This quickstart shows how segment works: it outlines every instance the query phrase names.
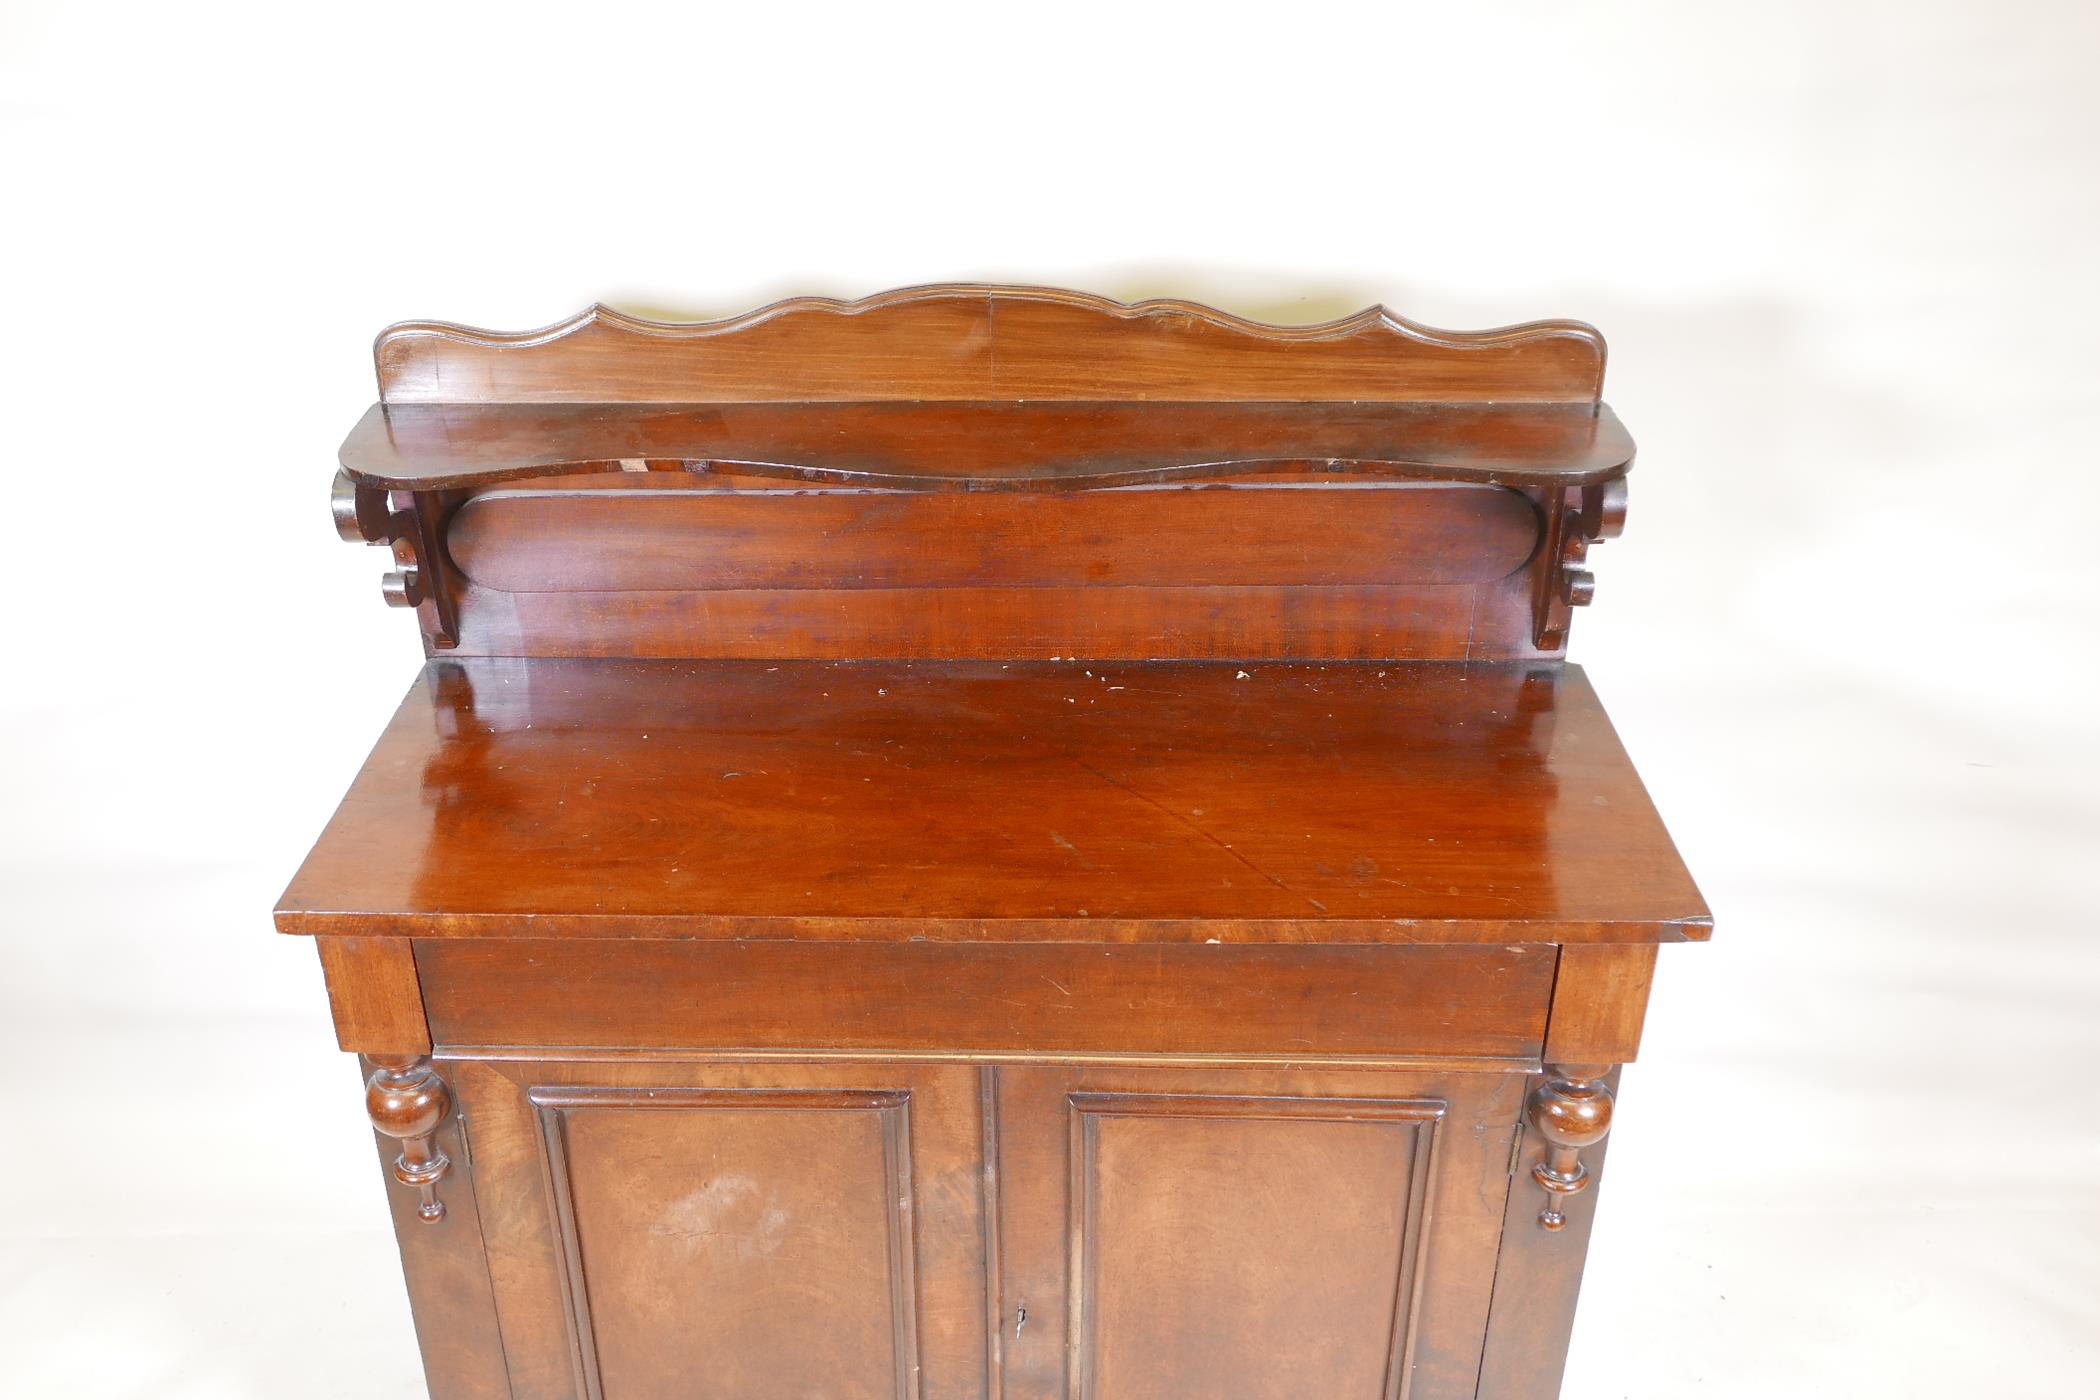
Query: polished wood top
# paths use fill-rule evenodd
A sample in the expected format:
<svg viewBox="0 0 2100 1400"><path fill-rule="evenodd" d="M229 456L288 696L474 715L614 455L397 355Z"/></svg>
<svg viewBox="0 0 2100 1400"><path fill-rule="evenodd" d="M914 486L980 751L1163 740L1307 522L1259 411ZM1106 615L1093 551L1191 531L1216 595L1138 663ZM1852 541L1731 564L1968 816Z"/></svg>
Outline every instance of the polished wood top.
<svg viewBox="0 0 2100 1400"><path fill-rule="evenodd" d="M1595 404L1452 405L1279 402L1022 402L626 404L375 404L353 429L339 453L343 470L358 486L407 490L448 489L591 471L725 472L793 480L927 490L1051 490L1234 478L1276 471L1487 482L1516 486L1578 487L1624 476L1634 456L1634 442L1609 407Z"/></svg>
<svg viewBox="0 0 2100 1400"><path fill-rule="evenodd" d="M429 663L279 905L277 927L289 933L467 936L1284 943L1659 941L1706 937L1709 915L1580 668L1561 664L904 663L531 661L493 658Z"/></svg>

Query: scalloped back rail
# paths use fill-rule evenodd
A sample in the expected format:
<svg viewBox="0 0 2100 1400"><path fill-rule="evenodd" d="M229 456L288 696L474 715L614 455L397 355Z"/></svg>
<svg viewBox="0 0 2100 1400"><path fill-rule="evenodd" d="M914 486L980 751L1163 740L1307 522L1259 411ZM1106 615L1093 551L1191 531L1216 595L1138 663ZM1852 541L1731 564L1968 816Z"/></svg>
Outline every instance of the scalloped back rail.
<svg viewBox="0 0 2100 1400"><path fill-rule="evenodd" d="M1181 300L1121 303L1091 294L1039 288L948 285L899 290L853 302L792 298L741 316L697 323L648 322L600 305L537 332L497 333L441 322L406 322L384 331L374 346L381 396L387 404L1030 400L1594 403L1600 394L1606 347L1593 327L1573 321L1544 321L1474 333L1423 327L1376 306L1339 321L1304 327L1269 326Z"/></svg>
<svg viewBox="0 0 2100 1400"><path fill-rule="evenodd" d="M1178 300L1124 304L1081 292L956 284L900 290L854 302L801 297L718 322L648 322L600 306L540 332L498 333L427 321L391 327L374 348L382 397L343 443L336 510L345 535L392 547L386 597L417 610L429 649L458 655L726 659L968 659L1525 660L1561 654L1570 608L1588 601L1587 545L1616 531L1634 443L1599 396L1606 348L1590 326L1559 320L1470 333L1431 330L1375 308L1321 326L1270 326Z"/></svg>

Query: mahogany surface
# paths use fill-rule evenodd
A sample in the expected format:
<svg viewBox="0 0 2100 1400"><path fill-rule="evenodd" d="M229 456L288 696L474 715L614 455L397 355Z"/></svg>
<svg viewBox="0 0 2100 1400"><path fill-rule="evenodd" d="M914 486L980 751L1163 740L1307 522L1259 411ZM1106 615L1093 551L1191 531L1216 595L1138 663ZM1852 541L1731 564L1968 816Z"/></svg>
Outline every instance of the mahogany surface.
<svg viewBox="0 0 2100 1400"><path fill-rule="evenodd" d="M955 490L1064 490L1198 478L1211 480L1294 467L1346 474L1540 485L1582 485L1623 475L1635 454L1632 438L1609 408L1598 404L1447 405L1274 402L1180 403L986 401L663 404L376 404L356 424L341 448L340 464L360 485L429 491L589 471L706 469L763 474L797 480Z"/></svg>
<svg viewBox="0 0 2100 1400"><path fill-rule="evenodd" d="M1298 947L1263 944L1022 944L664 939L619 941L445 938L415 942L431 1039L455 1054L518 1046L653 1050L676 1047L772 1056L884 1053L967 1060L1233 1057L1299 1063L1410 1062L1429 1057L1508 1068L1537 1062L1555 989L1556 949L1545 944ZM812 1024L824 1027L822 1047L807 1041Z"/></svg>
<svg viewBox="0 0 2100 1400"><path fill-rule="evenodd" d="M496 488L476 494L454 514L446 536L451 559L468 584L507 593L621 593L747 589L943 589L981 587L1303 587L1488 584L1517 573L1538 546L1540 518L1527 497L1495 486L1368 482L1342 487L1285 482L1209 487L1138 487L1057 493L872 491L865 489L577 489L577 478L562 478L565 487Z"/></svg>
<svg viewBox="0 0 2100 1400"><path fill-rule="evenodd" d="M510 335L435 322L395 326L374 347L381 398L344 443L334 511L345 536L388 545L398 566L381 583L388 602L416 610L430 649L464 654L692 657L972 657L1477 659L1557 655L1565 646L1569 610L1593 599L1586 548L1618 531L1633 443L1600 398L1605 346L1592 327L1557 320L1476 333L1435 332L1376 308L1323 326L1277 328L1180 302L1123 303L1048 289L952 286L909 289L853 303L801 298L728 320L678 325L642 321L599 307L545 330ZM667 587L505 589L461 571L448 547L485 539L488 513L474 495L528 479L614 472L637 484L674 476L733 493L756 483L849 486L906 492L917 500L837 502L803 522L810 547L846 549L838 586L784 588L708 575ZM1175 571L1198 565L1201 510L1180 497L1179 535L1137 518L1162 504L1098 499L1114 488L1292 483L1309 488L1300 522L1357 504L1337 489L1367 480L1463 481L1521 491L1538 517L1537 544L1521 569L1456 588L1387 583L1346 536L1302 547L1280 538L1240 576L1194 588ZM1158 531L1163 585L1110 596L1066 583L1039 558L1013 560L1019 579L972 566L973 515L989 517L988 536L1129 544ZM703 513L683 552L705 560L779 502L688 501ZM1078 507L942 509L934 498L950 492L1084 495ZM916 552L938 567L888 589L851 573L859 564ZM1292 496L1219 503L1234 548L1265 539L1247 524L1265 506L1284 516ZM514 563L528 578L543 574L548 547L528 542ZM1114 558L1114 547L1062 561L1065 574ZM1399 554L1443 530L1421 518ZM1311 568L1275 570L1278 550Z"/></svg>
<svg viewBox="0 0 2100 1400"><path fill-rule="evenodd" d="M385 600L412 611L429 660L277 908L279 928L317 937L338 1042L360 1065L434 1400L1551 1400L1559 1383L1622 1065L1636 1056L1660 943L1706 938L1711 920L1582 670L1562 660L1573 614L1597 594L1587 552L1623 526L1633 442L1602 400L1603 338L1575 321L1438 332L1375 308L1322 326L1274 327L1180 301L1125 304L1051 289L945 285L843 302L805 297L722 320L668 325L598 308L536 332L405 322L374 346L380 399L343 444L331 507L343 537L386 547Z"/></svg>
<svg viewBox="0 0 2100 1400"><path fill-rule="evenodd" d="M1269 326L1185 301L1159 300L1127 305L1089 294L1046 288L951 285L902 289L854 302L800 297L724 320L676 324L642 320L600 305L543 330L505 334L440 322L410 322L388 328L374 345L380 392L385 403L670 403L1001 400L1595 403L1601 387L1606 347L1593 327L1573 321L1544 321L1474 333L1425 328L1377 306L1323 326Z"/></svg>
<svg viewBox="0 0 2100 1400"><path fill-rule="evenodd" d="M433 937L778 937L861 939L1342 942L1672 940L1705 936L1708 914L1580 667L1427 665L1240 666L1232 664L681 663L463 660L434 662L414 686L279 907L285 932Z"/></svg>

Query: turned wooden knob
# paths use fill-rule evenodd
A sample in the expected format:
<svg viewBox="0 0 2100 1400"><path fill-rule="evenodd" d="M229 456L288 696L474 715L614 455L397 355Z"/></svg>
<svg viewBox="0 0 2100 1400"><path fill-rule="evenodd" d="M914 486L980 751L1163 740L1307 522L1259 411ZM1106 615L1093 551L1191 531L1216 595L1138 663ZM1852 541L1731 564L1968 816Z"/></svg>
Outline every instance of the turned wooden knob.
<svg viewBox="0 0 2100 1400"><path fill-rule="evenodd" d="M1590 1174L1579 1153L1602 1142L1611 1129L1614 1098L1605 1078L1609 1067L1560 1067L1534 1090L1527 1109L1530 1123L1548 1145L1547 1157L1532 1168L1533 1180L1549 1194L1538 1223L1548 1231L1559 1231L1567 1225L1562 1206L1566 1198L1589 1188Z"/></svg>
<svg viewBox="0 0 2100 1400"><path fill-rule="evenodd" d="M367 1113L375 1130L403 1144L392 1170L397 1180L420 1191L419 1218L434 1223L443 1217L446 1210L435 1189L451 1165L448 1157L437 1147L433 1136L452 1110L452 1093L427 1058L414 1058L402 1061L378 1063L367 1081Z"/></svg>
<svg viewBox="0 0 2100 1400"><path fill-rule="evenodd" d="M1587 606L1592 603L1595 593L1594 575L1585 569L1569 569L1562 575L1561 589L1564 601L1571 606Z"/></svg>
<svg viewBox="0 0 2100 1400"><path fill-rule="evenodd" d="M1611 1128L1614 1099L1608 1087L1599 1079L1553 1079L1541 1084L1533 1095L1532 1122L1543 1137L1554 1146L1580 1148L1595 1146L1607 1136Z"/></svg>
<svg viewBox="0 0 2100 1400"><path fill-rule="evenodd" d="M387 572L381 579L381 589L384 600L390 607L412 607L419 604L423 597L419 571L413 568Z"/></svg>
<svg viewBox="0 0 2100 1400"><path fill-rule="evenodd" d="M452 1101L449 1089L427 1060L418 1060L404 1067L379 1066L372 1074L367 1083L367 1109L374 1128L383 1134L397 1139L430 1136L450 1113Z"/></svg>

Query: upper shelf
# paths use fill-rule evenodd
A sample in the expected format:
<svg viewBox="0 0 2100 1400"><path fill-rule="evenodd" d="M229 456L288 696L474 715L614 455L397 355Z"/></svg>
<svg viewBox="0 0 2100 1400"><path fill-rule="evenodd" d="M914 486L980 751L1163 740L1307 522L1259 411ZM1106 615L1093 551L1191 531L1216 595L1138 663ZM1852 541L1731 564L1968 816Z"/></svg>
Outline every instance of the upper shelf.
<svg viewBox="0 0 2100 1400"><path fill-rule="evenodd" d="M1635 451L1631 438L1607 406L1586 404L1462 405L1241 402L852 402L688 404L380 404L367 411L343 445L340 463L354 482L370 488L432 491L591 471L699 468L866 486L961 490L1099 487L1296 470L1561 487L1593 484L1625 474Z"/></svg>
<svg viewBox="0 0 2100 1400"><path fill-rule="evenodd" d="M924 489L1045 489L1304 470L1551 486L1590 485L1624 473L1634 447L1599 397L1606 351L1594 328L1562 320L1470 333L1431 330L1376 307L1321 326L1273 327L1179 300L1126 304L1071 291L959 285L906 289L852 303L801 297L726 320L677 324L640 320L599 306L539 332L497 333L437 322L405 323L382 333L375 348L381 401L353 430L340 459L352 482L369 488L437 490L570 472L710 467L796 479Z"/></svg>

